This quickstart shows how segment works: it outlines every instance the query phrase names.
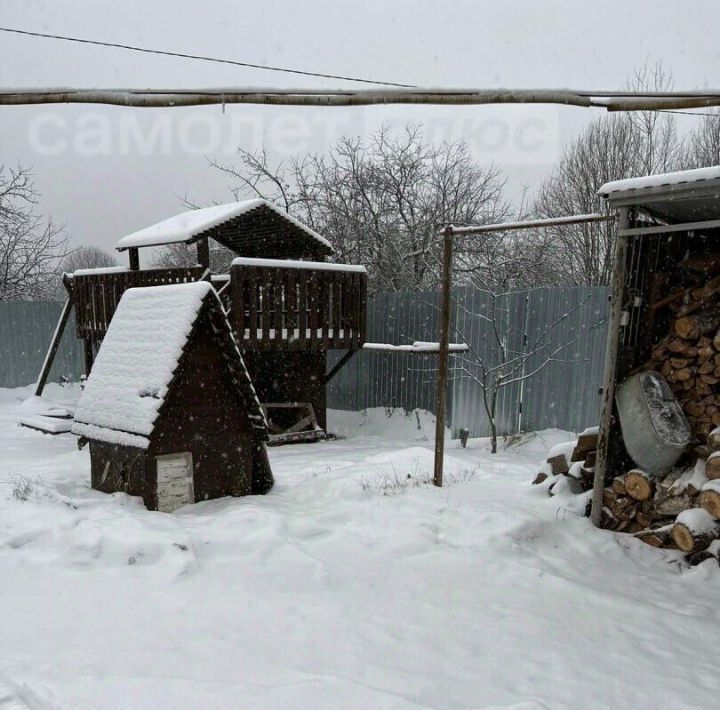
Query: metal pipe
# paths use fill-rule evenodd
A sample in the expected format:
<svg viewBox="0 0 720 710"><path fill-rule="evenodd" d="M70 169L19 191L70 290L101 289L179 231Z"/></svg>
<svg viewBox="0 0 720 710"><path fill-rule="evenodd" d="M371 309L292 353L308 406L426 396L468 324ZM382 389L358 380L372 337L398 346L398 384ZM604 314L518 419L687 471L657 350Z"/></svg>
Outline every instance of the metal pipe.
<svg viewBox="0 0 720 710"><path fill-rule="evenodd" d="M631 111L700 108L720 105L720 92L713 90L702 92L594 92L559 89L389 89L351 90L279 89L238 87L225 89L208 88L192 89L125 89L105 88L81 89L52 88L0 88L0 105L21 105L67 103L102 104L132 107L171 107L232 104L315 106L322 107L398 104L465 105L504 104L548 104L603 108L609 111Z"/></svg>
<svg viewBox="0 0 720 710"><path fill-rule="evenodd" d="M594 213L592 214L575 215L564 217L552 218L482 225L457 226L452 228L454 235L471 235L495 232L523 230L523 229L540 228L576 224L600 222L610 222L616 219L614 215L606 215Z"/></svg>

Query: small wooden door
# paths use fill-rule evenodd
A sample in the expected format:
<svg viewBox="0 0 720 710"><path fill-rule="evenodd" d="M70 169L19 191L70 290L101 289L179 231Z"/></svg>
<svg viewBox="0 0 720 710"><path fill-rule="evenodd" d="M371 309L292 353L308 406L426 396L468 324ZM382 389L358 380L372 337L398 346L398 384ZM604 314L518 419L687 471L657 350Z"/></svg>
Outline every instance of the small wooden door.
<svg viewBox="0 0 720 710"><path fill-rule="evenodd" d="M171 512L184 505L194 502L194 492L192 454L188 452L180 452L156 457L157 467L157 510L164 512Z"/></svg>

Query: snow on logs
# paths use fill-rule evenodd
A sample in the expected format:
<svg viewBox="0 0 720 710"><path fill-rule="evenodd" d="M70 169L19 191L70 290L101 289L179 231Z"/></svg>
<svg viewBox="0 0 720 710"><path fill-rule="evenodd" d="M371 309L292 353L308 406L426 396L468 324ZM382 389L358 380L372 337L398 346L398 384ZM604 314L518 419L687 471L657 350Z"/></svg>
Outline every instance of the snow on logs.
<svg viewBox="0 0 720 710"><path fill-rule="evenodd" d="M578 439L556 445L548 453L544 467L533 480L533 484L538 485L550 479L547 490L549 495L554 496L566 493L578 494L589 490L592 485L598 437L598 428L594 427L585 430L579 435Z"/></svg>
<svg viewBox="0 0 720 710"><path fill-rule="evenodd" d="M681 512L678 516L672 528L671 537L679 549L686 553L691 553L705 550L713 540L717 539L719 527L714 518L704 508L694 508Z"/></svg>
<svg viewBox="0 0 720 710"><path fill-rule="evenodd" d="M627 495L634 500L639 501L647 501L654 493L654 483L649 474L639 469L633 469L626 474L623 484Z"/></svg>

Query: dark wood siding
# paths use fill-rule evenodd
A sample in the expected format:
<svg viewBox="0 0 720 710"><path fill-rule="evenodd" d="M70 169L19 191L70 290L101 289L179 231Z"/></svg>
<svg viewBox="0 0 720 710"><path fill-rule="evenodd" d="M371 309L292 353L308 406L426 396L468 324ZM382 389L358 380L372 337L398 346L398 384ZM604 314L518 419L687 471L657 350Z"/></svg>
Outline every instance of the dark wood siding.
<svg viewBox="0 0 720 710"><path fill-rule="evenodd" d="M254 438L249 425L243 401L230 375L212 331L209 319L205 313L200 316L191 341L187 346L156 424L149 453L153 456L185 451L191 452L193 457L195 500L199 501L226 495L246 495L251 489Z"/></svg>
<svg viewBox="0 0 720 710"><path fill-rule="evenodd" d="M154 509L155 483L154 477L148 476L149 468L145 450L132 447L116 445L93 440L90 444L91 468L91 484L93 488L107 493L120 492L125 492L131 495L143 497L145 504Z"/></svg>

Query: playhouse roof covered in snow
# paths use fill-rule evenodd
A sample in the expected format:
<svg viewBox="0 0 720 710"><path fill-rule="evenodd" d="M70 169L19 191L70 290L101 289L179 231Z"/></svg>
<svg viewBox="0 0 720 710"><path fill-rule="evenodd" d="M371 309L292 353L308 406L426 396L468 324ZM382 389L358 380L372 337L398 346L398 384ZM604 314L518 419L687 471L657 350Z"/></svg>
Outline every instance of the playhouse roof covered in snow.
<svg viewBox="0 0 720 710"><path fill-rule="evenodd" d="M221 344L234 362L235 377L246 405L253 427L266 434L265 419L217 295L210 284L202 282L128 289L123 295L102 344L75 412L72 433L89 438L122 445L147 448L156 421L198 316L203 307L210 309L218 323L214 323L216 333L224 331L225 342Z"/></svg>
<svg viewBox="0 0 720 710"><path fill-rule="evenodd" d="M288 255L293 256L330 255L333 251L329 242L319 234L272 203L263 199L252 199L187 211L123 237L116 245L117 250L122 251L132 248L157 246L178 243L189 243L205 237L211 238L241 256L273 256L273 246L280 256Z"/></svg>
<svg viewBox="0 0 720 710"><path fill-rule="evenodd" d="M720 219L720 165L704 168L619 180L606 183L599 189L598 194L608 200L610 207L635 206L640 207L670 222L687 222Z"/></svg>

